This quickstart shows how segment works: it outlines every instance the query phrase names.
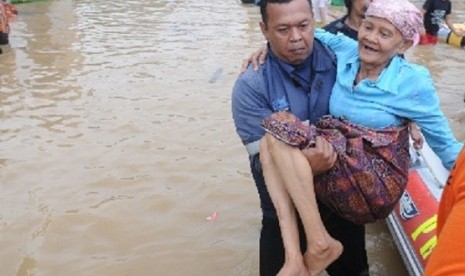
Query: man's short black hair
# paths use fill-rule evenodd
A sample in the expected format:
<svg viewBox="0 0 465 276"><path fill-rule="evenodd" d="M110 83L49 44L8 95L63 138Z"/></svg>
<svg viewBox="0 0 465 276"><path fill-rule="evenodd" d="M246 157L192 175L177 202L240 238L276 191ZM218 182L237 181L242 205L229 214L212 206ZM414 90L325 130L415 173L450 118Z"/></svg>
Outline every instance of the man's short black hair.
<svg viewBox="0 0 465 276"><path fill-rule="evenodd" d="M268 4L275 4L275 3L279 4L288 3L294 0L261 0L260 3L260 10L262 18L262 21L266 24L267 24L268 18L267 10L266 9ZM310 4L310 8L312 11L312 4L311 0L308 0L309 6Z"/></svg>

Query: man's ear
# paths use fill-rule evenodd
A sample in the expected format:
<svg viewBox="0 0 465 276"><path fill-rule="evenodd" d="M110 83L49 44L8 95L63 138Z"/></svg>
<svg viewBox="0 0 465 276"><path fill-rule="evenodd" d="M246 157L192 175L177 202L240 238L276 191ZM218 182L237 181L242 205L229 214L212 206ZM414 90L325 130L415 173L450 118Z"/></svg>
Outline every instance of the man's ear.
<svg viewBox="0 0 465 276"><path fill-rule="evenodd" d="M413 46L413 41L408 39L404 39L401 46L399 47L398 54L404 54L409 48Z"/></svg>
<svg viewBox="0 0 465 276"><path fill-rule="evenodd" d="M259 22L259 23L262 33L266 39L267 41L268 39L268 28L266 24L267 23L265 23L263 21Z"/></svg>

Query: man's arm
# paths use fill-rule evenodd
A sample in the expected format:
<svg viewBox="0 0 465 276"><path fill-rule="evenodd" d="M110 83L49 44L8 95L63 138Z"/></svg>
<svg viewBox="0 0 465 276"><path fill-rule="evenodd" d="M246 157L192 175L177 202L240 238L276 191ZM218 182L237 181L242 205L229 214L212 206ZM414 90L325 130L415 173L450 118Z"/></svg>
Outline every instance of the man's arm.
<svg viewBox="0 0 465 276"><path fill-rule="evenodd" d="M264 130L260 126L262 120L273 112L266 93L263 77L261 72L254 72L251 68L242 74L240 74L233 88L232 97L232 113L237 133L245 146L258 142L264 134ZM258 151L258 143L256 147L256 154ZM253 152L249 151L249 155L253 155Z"/></svg>

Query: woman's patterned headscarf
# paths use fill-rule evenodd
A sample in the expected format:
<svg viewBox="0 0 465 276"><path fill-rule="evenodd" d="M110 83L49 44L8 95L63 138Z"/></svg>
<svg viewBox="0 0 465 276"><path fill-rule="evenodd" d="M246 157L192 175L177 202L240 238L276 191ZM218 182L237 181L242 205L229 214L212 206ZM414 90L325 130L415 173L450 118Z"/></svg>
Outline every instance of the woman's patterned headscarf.
<svg viewBox="0 0 465 276"><path fill-rule="evenodd" d="M369 5L365 15L383 18L388 20L400 31L405 39L412 40L415 46L419 41L420 35L423 29L423 21L421 12L411 3L407 0L373 0L371 4Z"/></svg>

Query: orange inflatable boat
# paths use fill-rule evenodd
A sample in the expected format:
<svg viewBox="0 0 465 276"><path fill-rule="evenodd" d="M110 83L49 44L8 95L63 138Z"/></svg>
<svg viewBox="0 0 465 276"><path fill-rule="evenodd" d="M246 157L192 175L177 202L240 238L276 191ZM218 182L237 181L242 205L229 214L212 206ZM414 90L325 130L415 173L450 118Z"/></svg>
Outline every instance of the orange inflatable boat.
<svg viewBox="0 0 465 276"><path fill-rule="evenodd" d="M441 162L428 145L425 143L422 150L418 152L411 147L411 163L409 171L409 180L405 191L403 195L393 211L387 219L387 224L401 255L404 262L411 276L421 276L429 257L437 242L436 232L437 218L437 210L444 183L445 183L449 174L448 170L444 168Z"/></svg>

